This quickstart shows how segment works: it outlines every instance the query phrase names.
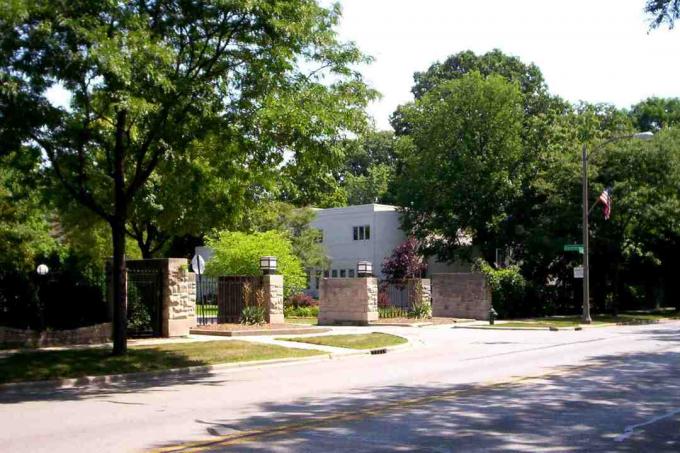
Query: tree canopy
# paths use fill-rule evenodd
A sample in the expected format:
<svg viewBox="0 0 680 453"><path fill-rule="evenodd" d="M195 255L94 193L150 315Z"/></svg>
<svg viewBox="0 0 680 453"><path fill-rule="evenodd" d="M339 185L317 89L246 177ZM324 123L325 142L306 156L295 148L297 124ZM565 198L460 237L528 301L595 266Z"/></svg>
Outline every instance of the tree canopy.
<svg viewBox="0 0 680 453"><path fill-rule="evenodd" d="M13 150L25 145L37 148L48 158L48 166L66 194L110 224L114 254L114 353L125 352L125 236L130 216L153 208L154 183L159 182L161 164L178 160L218 131L221 142L236 149L246 165L255 161L274 167L284 165L284 151L292 153L291 165L306 168L327 162L334 144L342 134L362 127L365 121L364 107L373 94L351 65L367 60L353 44L338 41L335 30L340 12L338 7L324 8L312 0L277 1L253 0L99 2L90 0L63 2L21 0L3 3L0 16L0 135ZM58 85L70 94L69 108L61 108L48 102L45 90Z"/></svg>
<svg viewBox="0 0 680 453"><path fill-rule="evenodd" d="M259 261L261 256L275 256L277 260L277 273L282 274L284 278L284 293L286 297L297 293L306 287L307 278L300 261L293 251L293 247L287 235L277 231L270 231L253 233L231 232L224 231L216 233L208 237L207 244L215 253L206 266L206 274L214 276L229 275L260 275Z"/></svg>

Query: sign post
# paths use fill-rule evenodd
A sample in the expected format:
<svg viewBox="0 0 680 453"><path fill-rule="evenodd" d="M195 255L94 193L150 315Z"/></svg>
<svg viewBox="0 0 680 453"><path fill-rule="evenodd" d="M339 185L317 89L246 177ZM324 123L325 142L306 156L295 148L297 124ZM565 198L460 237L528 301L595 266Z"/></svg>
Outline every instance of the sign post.
<svg viewBox="0 0 680 453"><path fill-rule="evenodd" d="M200 307L201 309L201 314L200 318L203 324L207 323L204 312L205 308L203 305L202 294L202 275L205 269L205 261L201 255L195 254L191 261L191 266L193 271L197 274L198 278L197 299L198 299L197 308Z"/></svg>

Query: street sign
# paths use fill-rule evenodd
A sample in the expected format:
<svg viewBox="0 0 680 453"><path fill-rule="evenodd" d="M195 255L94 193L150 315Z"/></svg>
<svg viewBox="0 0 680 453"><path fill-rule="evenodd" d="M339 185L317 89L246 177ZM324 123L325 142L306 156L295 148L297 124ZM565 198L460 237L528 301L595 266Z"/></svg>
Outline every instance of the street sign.
<svg viewBox="0 0 680 453"><path fill-rule="evenodd" d="M569 251L578 252L582 254L584 253L584 248L583 244L565 244L563 250L565 251Z"/></svg>
<svg viewBox="0 0 680 453"><path fill-rule="evenodd" d="M192 258L191 263L192 269L195 273L199 275L199 276L203 274L205 270L205 263L204 258L197 254Z"/></svg>
<svg viewBox="0 0 680 453"><path fill-rule="evenodd" d="M573 267L573 272L574 278L579 279L585 278L584 277L584 270L583 266L579 266L574 268Z"/></svg>

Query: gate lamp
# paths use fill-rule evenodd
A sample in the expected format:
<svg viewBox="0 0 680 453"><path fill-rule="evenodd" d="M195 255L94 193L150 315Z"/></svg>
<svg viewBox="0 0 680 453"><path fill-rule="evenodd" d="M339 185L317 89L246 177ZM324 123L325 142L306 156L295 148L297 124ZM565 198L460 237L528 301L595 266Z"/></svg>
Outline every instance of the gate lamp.
<svg viewBox="0 0 680 453"><path fill-rule="evenodd" d="M263 275L271 275L276 273L277 265L277 258L273 256L262 256L260 259L260 269Z"/></svg>
<svg viewBox="0 0 680 453"><path fill-rule="evenodd" d="M43 276L47 275L49 271L49 270L48 266L44 264L40 264L39 266L38 264L36 271L38 275Z"/></svg>
<svg viewBox="0 0 680 453"><path fill-rule="evenodd" d="M371 277L372 275L372 263L369 261L359 261L357 264L357 273L358 277Z"/></svg>

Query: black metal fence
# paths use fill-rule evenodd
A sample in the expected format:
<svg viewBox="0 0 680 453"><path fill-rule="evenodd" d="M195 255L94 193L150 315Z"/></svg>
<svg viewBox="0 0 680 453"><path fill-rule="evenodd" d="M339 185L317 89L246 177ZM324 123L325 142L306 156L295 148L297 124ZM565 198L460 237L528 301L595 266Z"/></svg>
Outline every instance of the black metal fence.
<svg viewBox="0 0 680 453"><path fill-rule="evenodd" d="M163 295L163 275L161 270L157 268L127 268L127 306L128 334L132 337L161 337Z"/></svg>
<svg viewBox="0 0 680 453"><path fill-rule="evenodd" d="M218 308L217 299L218 281L216 277L196 276L196 283L197 287L196 294L197 302L196 306L197 318L197 324L202 325L217 323L217 318Z"/></svg>
<svg viewBox="0 0 680 453"><path fill-rule="evenodd" d="M12 270L0 270L0 325L24 329L42 331L46 329L71 329L110 321L109 310L106 302L107 280L104 271L98 269L76 270L65 268L60 269L55 267L45 276L38 275L34 272L19 272Z"/></svg>

